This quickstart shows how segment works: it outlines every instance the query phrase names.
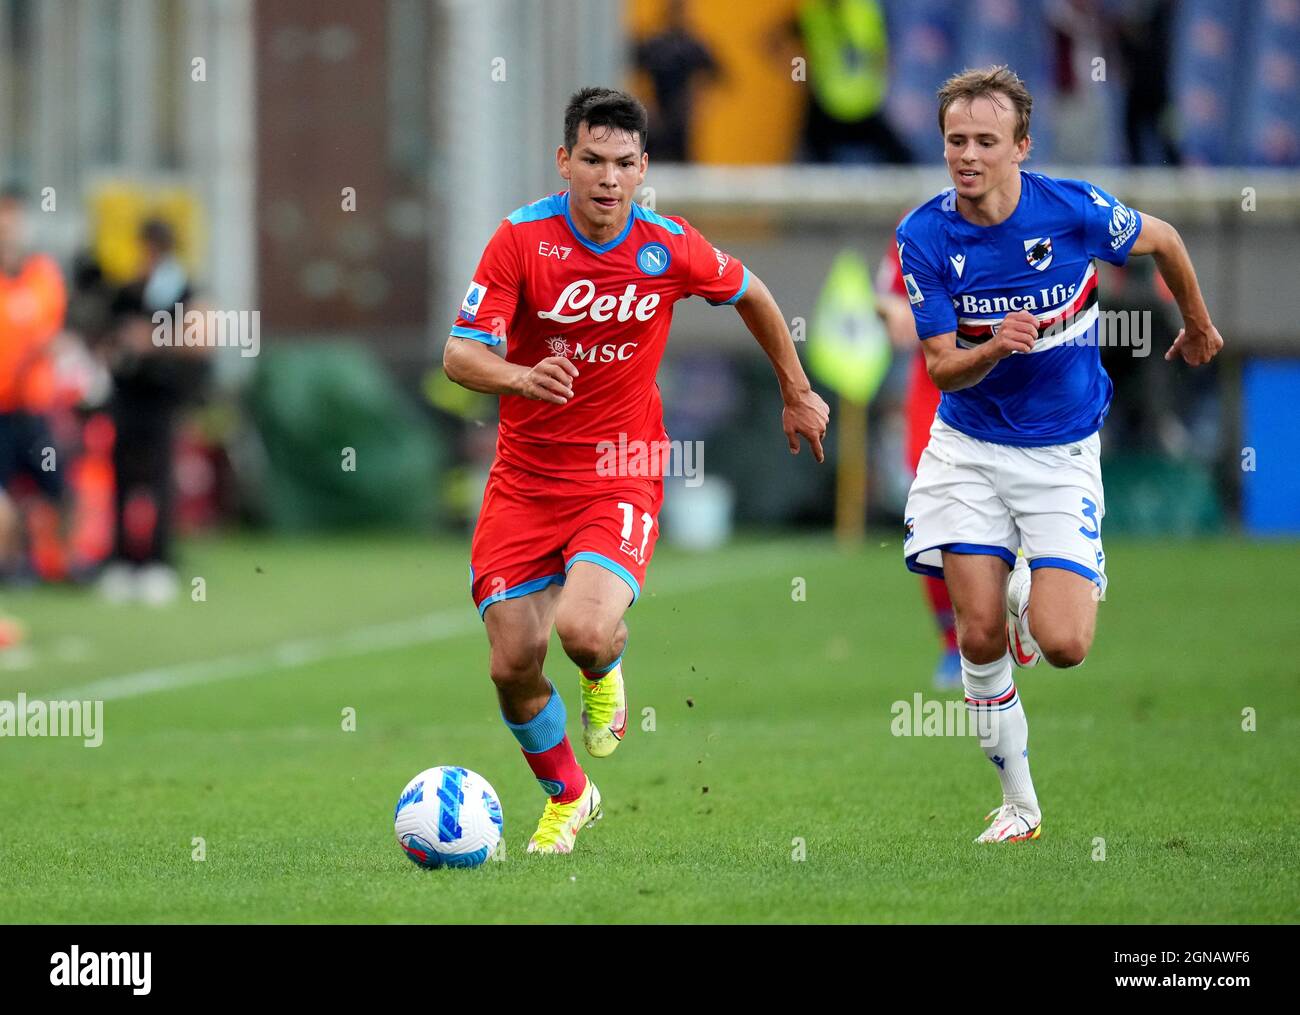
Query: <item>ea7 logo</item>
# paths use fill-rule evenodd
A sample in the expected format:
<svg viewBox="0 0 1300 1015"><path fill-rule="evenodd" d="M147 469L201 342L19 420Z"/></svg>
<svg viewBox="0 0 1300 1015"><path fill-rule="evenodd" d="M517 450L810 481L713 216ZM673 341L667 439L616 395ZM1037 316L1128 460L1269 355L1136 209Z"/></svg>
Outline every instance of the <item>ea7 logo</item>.
<svg viewBox="0 0 1300 1015"><path fill-rule="evenodd" d="M568 247L549 243L543 240L539 244L538 252L540 256L566 260L572 251L572 247Z"/></svg>

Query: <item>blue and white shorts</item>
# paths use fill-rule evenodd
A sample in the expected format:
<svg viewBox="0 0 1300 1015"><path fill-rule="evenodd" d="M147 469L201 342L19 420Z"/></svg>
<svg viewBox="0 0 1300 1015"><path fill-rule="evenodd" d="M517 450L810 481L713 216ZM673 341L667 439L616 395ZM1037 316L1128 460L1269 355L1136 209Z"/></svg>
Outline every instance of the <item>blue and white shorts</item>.
<svg viewBox="0 0 1300 1015"><path fill-rule="evenodd" d="M1092 580L1104 595L1106 578L1100 526L1106 510L1100 466L1100 439L1097 433L1074 443L1041 447L1019 447L982 441L959 432L936 417L909 493L905 514L904 554L907 567L914 572L942 578L942 551L995 555L1012 567L1021 548L1032 569L1054 567L1072 571Z"/></svg>

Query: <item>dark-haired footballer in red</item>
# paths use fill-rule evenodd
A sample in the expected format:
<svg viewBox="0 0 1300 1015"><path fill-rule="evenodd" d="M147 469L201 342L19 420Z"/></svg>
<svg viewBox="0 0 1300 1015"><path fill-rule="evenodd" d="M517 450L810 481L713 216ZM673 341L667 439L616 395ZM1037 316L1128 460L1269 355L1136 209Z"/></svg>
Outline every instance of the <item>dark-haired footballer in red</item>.
<svg viewBox="0 0 1300 1015"><path fill-rule="evenodd" d="M623 615L639 596L655 546L668 446L656 378L676 301L698 295L717 305L733 305L774 365L784 401L783 427L792 454L803 436L820 462L829 409L808 383L779 307L763 283L680 218L660 216L631 200L647 169L644 108L630 95L605 89L583 89L570 102L556 168L569 189L516 210L497 228L472 279L446 348L443 365L453 382L501 397L498 446L471 549L471 590L488 632L491 671L503 716L549 800L527 851L567 854L579 831L601 816L600 795L579 765L566 735L564 702L542 670L552 625L580 674L585 747L595 758L612 754L626 731L628 714L621 663L628 635Z"/></svg>

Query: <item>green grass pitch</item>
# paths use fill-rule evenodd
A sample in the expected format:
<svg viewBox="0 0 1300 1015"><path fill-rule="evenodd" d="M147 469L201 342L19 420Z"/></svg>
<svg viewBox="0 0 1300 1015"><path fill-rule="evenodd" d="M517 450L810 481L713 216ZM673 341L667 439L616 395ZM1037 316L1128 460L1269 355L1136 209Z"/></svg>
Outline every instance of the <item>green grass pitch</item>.
<svg viewBox="0 0 1300 1015"><path fill-rule="evenodd" d="M746 540L706 558L661 550L642 601L631 611L626 671L633 724L616 756L587 764L605 798L607 815L568 857L529 857L523 852L544 800L498 716L486 669L486 642L467 595L467 544L387 537L309 541L209 540L188 547L182 574L204 578L207 601L113 608L68 589L4 594L3 605L28 623L31 653L0 668L0 698L105 697L105 736L98 749L67 739L0 738L0 922L810 921L915 922L1295 922L1300 916L1300 808L1295 745L1300 737L1300 544L1226 540L1183 543L1107 541L1112 582L1092 656L1081 670L1019 672L1045 829L1039 842L1002 848L974 845L984 812L1000 800L995 774L972 739L891 735L891 704L928 688L936 648L916 578L903 571L896 537L880 537L849 554L820 539ZM391 820L397 794L412 774L435 764L459 764L483 773L502 795L507 859L470 871L419 871L395 845ZM553 641L547 672L564 694L580 759L576 672ZM1256 731L1243 731L1243 709L1254 709ZM805 602L791 596L796 577L806 582ZM355 709L356 731L342 729L346 708Z"/></svg>

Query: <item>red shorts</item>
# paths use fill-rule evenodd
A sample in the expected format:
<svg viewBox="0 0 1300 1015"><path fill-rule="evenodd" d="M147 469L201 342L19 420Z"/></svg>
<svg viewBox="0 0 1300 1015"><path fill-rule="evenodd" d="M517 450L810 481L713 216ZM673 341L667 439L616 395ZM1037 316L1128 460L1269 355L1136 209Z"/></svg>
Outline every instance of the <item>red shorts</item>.
<svg viewBox="0 0 1300 1015"><path fill-rule="evenodd" d="M630 588L633 604L639 596L659 533L658 520L664 489L660 479L623 478L594 482L559 480L538 475L503 463L498 459L491 469L471 547L471 593L481 616L493 602L520 597L554 584L563 584L568 570L577 561L590 561L621 577Z"/></svg>

